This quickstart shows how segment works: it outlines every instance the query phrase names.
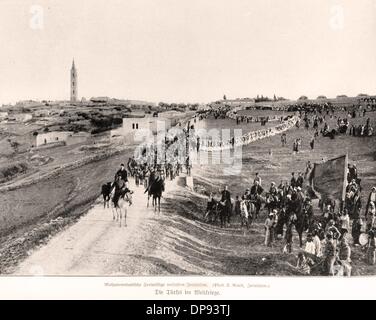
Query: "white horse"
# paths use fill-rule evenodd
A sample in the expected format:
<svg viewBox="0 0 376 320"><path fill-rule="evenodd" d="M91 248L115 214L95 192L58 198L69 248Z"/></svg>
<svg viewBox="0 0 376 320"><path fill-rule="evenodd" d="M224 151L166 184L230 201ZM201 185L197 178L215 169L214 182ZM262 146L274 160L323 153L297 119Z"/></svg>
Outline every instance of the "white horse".
<svg viewBox="0 0 376 320"><path fill-rule="evenodd" d="M127 215L127 204L128 202L128 207L132 202L132 198L131 193L126 193L128 194L123 193L120 197L118 201L116 207L113 201L111 201L111 210L113 214L113 219L115 222L115 212L116 214L116 221L119 221L119 226L121 227L122 225L122 221L123 215L124 213L124 227L128 226L127 225L126 221ZM114 194L114 190L111 195L111 199L113 199Z"/></svg>

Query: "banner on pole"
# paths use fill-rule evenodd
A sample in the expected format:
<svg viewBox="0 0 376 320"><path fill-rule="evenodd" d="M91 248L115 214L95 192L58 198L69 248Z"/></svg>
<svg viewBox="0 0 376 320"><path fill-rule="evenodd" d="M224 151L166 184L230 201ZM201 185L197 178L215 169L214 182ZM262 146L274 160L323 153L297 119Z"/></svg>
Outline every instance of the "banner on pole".
<svg viewBox="0 0 376 320"><path fill-rule="evenodd" d="M347 173L348 159L348 155L342 156L319 163L315 163L312 171L310 177L310 184L312 188L315 192L320 194L321 198L332 198L338 200L344 200L345 196Z"/></svg>

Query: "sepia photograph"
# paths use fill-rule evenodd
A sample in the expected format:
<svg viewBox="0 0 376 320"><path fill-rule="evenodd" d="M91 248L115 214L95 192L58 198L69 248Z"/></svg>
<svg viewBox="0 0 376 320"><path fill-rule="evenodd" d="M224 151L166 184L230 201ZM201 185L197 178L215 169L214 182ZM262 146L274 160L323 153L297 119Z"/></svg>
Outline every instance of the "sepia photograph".
<svg viewBox="0 0 376 320"><path fill-rule="evenodd" d="M3 44L0 57L0 279L48 279L53 276L69 282L76 277L109 277L131 281L133 277L157 277L162 284L173 276L176 284L174 296L180 293L178 283L191 276L208 281L234 276L240 287L249 279L314 279L352 278L363 279L376 276L376 0L326 0L188 0L92 0L64 1L42 0L1 0L0 5L0 33ZM216 296L216 284L198 286L198 294Z"/></svg>

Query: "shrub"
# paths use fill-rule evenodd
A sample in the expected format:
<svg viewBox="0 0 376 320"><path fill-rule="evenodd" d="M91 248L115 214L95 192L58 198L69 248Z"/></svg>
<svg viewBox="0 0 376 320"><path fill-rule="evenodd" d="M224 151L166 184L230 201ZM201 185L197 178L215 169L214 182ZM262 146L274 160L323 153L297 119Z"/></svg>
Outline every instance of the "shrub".
<svg viewBox="0 0 376 320"><path fill-rule="evenodd" d="M28 168L27 164L23 162L17 162L12 164L11 164L0 167L0 180L2 180L6 179L6 180L10 179L17 174L25 172Z"/></svg>

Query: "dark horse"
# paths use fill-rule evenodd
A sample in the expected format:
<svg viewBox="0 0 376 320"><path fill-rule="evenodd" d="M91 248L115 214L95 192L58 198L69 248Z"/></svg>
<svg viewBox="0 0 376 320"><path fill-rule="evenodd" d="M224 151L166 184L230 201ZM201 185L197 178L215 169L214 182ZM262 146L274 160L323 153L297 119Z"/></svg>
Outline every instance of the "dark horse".
<svg viewBox="0 0 376 320"><path fill-rule="evenodd" d="M101 191L102 197L103 195L104 204L104 208L106 208L106 203L108 208L109 208L110 196L112 188L112 182L107 182L107 183L102 185Z"/></svg>
<svg viewBox="0 0 376 320"><path fill-rule="evenodd" d="M280 199L279 194L275 194L275 195L268 193L267 193L265 197L265 203L264 208L268 210L268 214L269 214L275 209L281 208L280 207Z"/></svg>
<svg viewBox="0 0 376 320"><path fill-rule="evenodd" d="M293 214L295 214L295 216L293 220L294 225L299 237L299 244L302 249L303 245L303 232L308 229L308 225L309 221L308 217L304 209L304 200L299 197L295 197L297 198L293 200L292 210L293 208Z"/></svg>
<svg viewBox="0 0 376 320"><path fill-rule="evenodd" d="M218 219L220 211L220 205L218 200L212 199L212 203L210 207L207 211L204 216L204 220L207 222L212 223L216 223Z"/></svg>
<svg viewBox="0 0 376 320"><path fill-rule="evenodd" d="M164 181L161 177L157 177L152 183L149 187L148 192L149 190L149 194L153 197L152 203L156 212L157 209L157 205L158 207L158 212L160 212L160 200L162 196L162 194L164 190Z"/></svg>
<svg viewBox="0 0 376 320"><path fill-rule="evenodd" d="M226 227L226 223L230 223L230 218L233 206L232 202L227 200L228 201L219 201L218 204L218 209L220 220L220 226L221 228Z"/></svg>

